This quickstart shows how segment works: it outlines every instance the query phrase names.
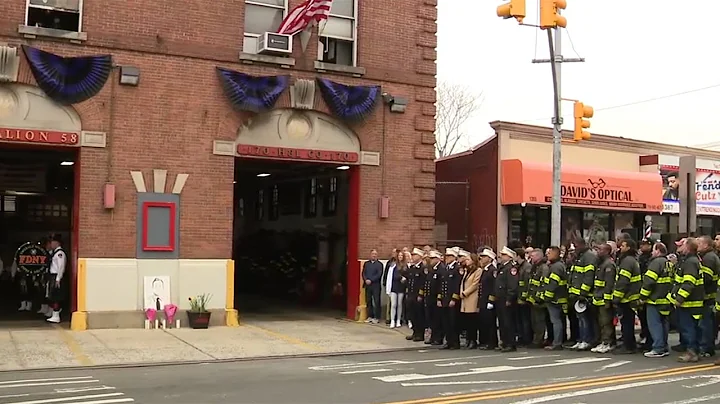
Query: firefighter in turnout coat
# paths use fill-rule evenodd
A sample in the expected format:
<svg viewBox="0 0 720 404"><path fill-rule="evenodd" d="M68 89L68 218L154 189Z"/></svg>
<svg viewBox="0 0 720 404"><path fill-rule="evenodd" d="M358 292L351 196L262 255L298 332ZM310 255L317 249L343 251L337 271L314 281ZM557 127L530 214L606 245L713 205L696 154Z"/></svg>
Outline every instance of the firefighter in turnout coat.
<svg viewBox="0 0 720 404"><path fill-rule="evenodd" d="M677 359L681 362L697 362L698 358L700 331L699 322L703 317L705 295L704 282L701 272L700 260L698 256L696 240L689 238L680 240L678 251L683 257L679 267L676 271L673 288L667 299L677 308L679 330L687 347L687 351Z"/></svg>
<svg viewBox="0 0 720 404"><path fill-rule="evenodd" d="M636 244L634 240L630 239L625 239L621 241L619 262L617 270L616 279L613 295L613 303L619 310L622 316L621 326L623 341L623 349L615 352L620 353L633 353L637 350L637 345L635 337L635 319L636 317L635 308L640 296L642 277L639 263L637 259Z"/></svg>
<svg viewBox="0 0 720 404"><path fill-rule="evenodd" d="M593 295L593 305L596 309L600 331L600 344L590 350L593 352L600 353L606 353L612 351L615 345L615 338L614 311L612 306L613 294L616 277L616 267L613 257L613 247L609 244L604 244L599 246L598 251L598 256L599 262L595 272Z"/></svg>
<svg viewBox="0 0 720 404"><path fill-rule="evenodd" d="M531 305L531 315L532 337L531 348L541 348L543 345L547 324L546 314L547 310L543 301L543 280L549 276L549 268L545 260L542 250L536 249L531 252L529 257L531 262L530 278L528 282L527 302Z"/></svg>
<svg viewBox="0 0 720 404"><path fill-rule="evenodd" d="M424 333L426 326L424 301L426 273L424 264L423 263L424 251L418 248L414 248L411 255L413 263L409 266L406 278L408 279L406 297L409 309L408 317L412 325L412 334L406 337L407 340L411 340L417 342L424 341Z"/></svg>
<svg viewBox="0 0 720 404"><path fill-rule="evenodd" d="M519 277L519 296L518 301L517 324L518 344L525 346L530 345L533 339L532 322L532 312L530 303L528 301L529 295L530 281L532 274L532 265L528 259L526 259L524 249L515 249L517 257L514 263L518 269Z"/></svg>
<svg viewBox="0 0 720 404"><path fill-rule="evenodd" d="M570 304L572 307L577 300L587 304L592 298L592 289L594 285L596 262L597 264L597 257L594 251L587 246L585 240L581 238L576 240L575 245L576 249L575 253L576 258L574 261L570 270L570 283L569 288ZM590 349L595 340L594 329L595 316L592 306L588 304L587 309L583 312L576 313L578 318L579 326L579 339L575 345L569 349L584 350Z"/></svg>
<svg viewBox="0 0 720 404"><path fill-rule="evenodd" d="M717 332L714 309L717 293L720 268L720 259L714 250L713 245L713 240L707 236L702 236L697 239L699 253L705 293L705 298L703 318L700 323L702 334L700 341L700 355L706 357L714 356L715 352L715 339Z"/></svg>
<svg viewBox="0 0 720 404"><path fill-rule="evenodd" d="M672 290L672 263L666 259L667 250L664 244L656 243L652 248L651 257L647 264L647 269L644 274L640 293L642 302L646 304L645 308L648 322L648 328L652 341L651 351L644 353L645 357L653 358L669 356L668 338L669 330L669 318L671 306L667 296Z"/></svg>

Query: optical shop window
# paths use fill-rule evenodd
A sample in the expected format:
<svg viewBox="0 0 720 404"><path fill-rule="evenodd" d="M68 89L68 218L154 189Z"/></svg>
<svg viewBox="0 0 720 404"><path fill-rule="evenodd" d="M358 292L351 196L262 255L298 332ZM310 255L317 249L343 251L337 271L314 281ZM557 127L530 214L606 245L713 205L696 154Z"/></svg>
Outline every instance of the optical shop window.
<svg viewBox="0 0 720 404"><path fill-rule="evenodd" d="M594 247L605 243L609 240L610 218L610 213L586 211L583 214L583 238L588 241L591 247Z"/></svg>

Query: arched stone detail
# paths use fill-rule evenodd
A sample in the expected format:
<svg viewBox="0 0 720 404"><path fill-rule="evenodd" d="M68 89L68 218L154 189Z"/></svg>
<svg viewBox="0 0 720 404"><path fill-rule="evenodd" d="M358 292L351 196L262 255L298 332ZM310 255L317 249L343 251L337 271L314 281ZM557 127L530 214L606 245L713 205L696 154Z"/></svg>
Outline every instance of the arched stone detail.
<svg viewBox="0 0 720 404"><path fill-rule="evenodd" d="M247 125L240 128L236 142L239 145L292 148L355 153L360 153L361 147L358 136L342 122L328 115L312 110L278 109L255 116Z"/></svg>
<svg viewBox="0 0 720 404"><path fill-rule="evenodd" d="M14 83L10 84L0 84L0 127L55 131L64 131L81 133L82 125L79 114L70 106L63 106L56 103L45 95L43 91L37 87L24 84Z"/></svg>

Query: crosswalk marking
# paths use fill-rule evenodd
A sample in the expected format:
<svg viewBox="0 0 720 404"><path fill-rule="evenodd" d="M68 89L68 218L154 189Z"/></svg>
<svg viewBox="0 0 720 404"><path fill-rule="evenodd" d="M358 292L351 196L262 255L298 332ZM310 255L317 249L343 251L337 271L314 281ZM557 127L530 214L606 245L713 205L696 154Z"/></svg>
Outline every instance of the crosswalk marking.
<svg viewBox="0 0 720 404"><path fill-rule="evenodd" d="M0 396L0 402L4 404L107 404L130 403L136 401L114 387L103 384L97 379L92 376L77 376L75 377L68 377L6 380L0 381L0 391L8 393Z"/></svg>
<svg viewBox="0 0 720 404"><path fill-rule="evenodd" d="M472 365L477 364L474 362L453 362L449 363L442 363L436 364L433 366L440 367L450 367L455 366Z"/></svg>
<svg viewBox="0 0 720 404"><path fill-rule="evenodd" d="M632 363L631 361L619 361L609 364L605 365L596 370L597 371L602 371L608 369L617 367Z"/></svg>
<svg viewBox="0 0 720 404"><path fill-rule="evenodd" d="M356 374L377 373L393 371L393 369L383 368L381 369L370 369L360 370L350 371L338 372L341 374L345 375Z"/></svg>
<svg viewBox="0 0 720 404"><path fill-rule="evenodd" d="M471 359L488 358L496 357L501 355L479 355L475 356L471 356L450 358L445 358L422 360L415 360L411 361L401 360L393 360L369 362L360 362L329 365L315 366L308 367L309 370L318 371L336 371L343 370L343 371L355 369L379 366L384 367L395 365L408 365L413 364L436 363L454 361L459 361Z"/></svg>
<svg viewBox="0 0 720 404"><path fill-rule="evenodd" d="M51 378L41 379L30 379L20 380L0 381L0 386L10 384L32 383L43 382L57 382L68 381L89 380L94 378L91 376L79 376L77 377Z"/></svg>
<svg viewBox="0 0 720 404"><path fill-rule="evenodd" d="M54 385L71 384L94 383L98 383L98 380L76 380L72 381L68 380L69 381L48 382L26 383L10 384L0 385L0 389L26 387L50 386Z"/></svg>
<svg viewBox="0 0 720 404"><path fill-rule="evenodd" d="M587 357L583 358L579 358L560 360L554 362L525 366L513 366L505 365L482 368L470 369L469 371L443 374L434 374L430 375L413 373L414 374L406 374L386 376L381 376L373 377L373 379L389 383L398 382L403 382L417 380L437 379L454 377L469 376L490 373L505 372L517 370L522 370L562 366L597 362L610 360L609 358L597 357Z"/></svg>
<svg viewBox="0 0 720 404"><path fill-rule="evenodd" d="M8 403L9 404L44 404L69 402L81 402L77 400L93 399L100 398L106 398L124 396L124 393L105 393L107 394L102 394L66 397L45 399ZM91 402L84 401L81 403L86 404L91 404L108 403L108 400L101 400L99 401L89 401ZM130 402L135 400L129 398L124 398L125 401L111 401L114 402Z"/></svg>
<svg viewBox="0 0 720 404"><path fill-rule="evenodd" d="M552 357L558 357L561 355L547 355L543 356L533 356L513 357L508 357L507 360L514 361L527 360L532 359L536 359L543 358L541 359Z"/></svg>

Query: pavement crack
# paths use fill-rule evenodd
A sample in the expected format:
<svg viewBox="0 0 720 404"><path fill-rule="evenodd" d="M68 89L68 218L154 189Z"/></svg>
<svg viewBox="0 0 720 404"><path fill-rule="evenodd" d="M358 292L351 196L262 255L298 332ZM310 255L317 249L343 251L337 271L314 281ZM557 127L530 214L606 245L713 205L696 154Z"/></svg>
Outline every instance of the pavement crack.
<svg viewBox="0 0 720 404"><path fill-rule="evenodd" d="M13 345L15 352L19 353L20 351L19 345L14 337L13 333L12 331L8 331L9 336L10 340ZM21 368L26 369L27 367L27 363L22 359L21 355L16 355L16 359L19 365L21 365Z"/></svg>
<svg viewBox="0 0 720 404"><path fill-rule="evenodd" d="M177 340L190 347L207 356L213 360L218 360L221 358L216 357L183 339L177 336L165 329L162 329L162 331L171 336Z"/></svg>

